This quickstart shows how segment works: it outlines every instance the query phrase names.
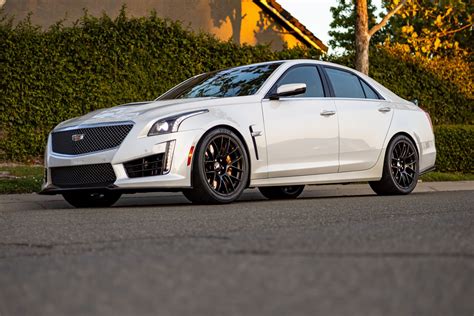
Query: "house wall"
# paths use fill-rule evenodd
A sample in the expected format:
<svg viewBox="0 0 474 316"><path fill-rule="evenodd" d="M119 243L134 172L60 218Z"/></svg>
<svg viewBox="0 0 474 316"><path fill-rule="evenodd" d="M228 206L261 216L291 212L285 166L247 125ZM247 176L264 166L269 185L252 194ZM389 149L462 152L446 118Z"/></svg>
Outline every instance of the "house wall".
<svg viewBox="0 0 474 316"><path fill-rule="evenodd" d="M290 47L297 45L302 45L298 39L284 30L276 23L251 0L6 0L3 7L5 13L15 17L15 22L23 19L31 12L31 18L32 22L46 28L62 19L65 25L69 25L81 17L86 9L89 15L99 16L105 13L112 17L116 17L122 6L126 5L127 14L135 17L146 16L154 9L159 17L182 21L184 25L196 31L210 32L223 40L230 40L242 44L269 44L275 49L281 49L286 44Z"/></svg>

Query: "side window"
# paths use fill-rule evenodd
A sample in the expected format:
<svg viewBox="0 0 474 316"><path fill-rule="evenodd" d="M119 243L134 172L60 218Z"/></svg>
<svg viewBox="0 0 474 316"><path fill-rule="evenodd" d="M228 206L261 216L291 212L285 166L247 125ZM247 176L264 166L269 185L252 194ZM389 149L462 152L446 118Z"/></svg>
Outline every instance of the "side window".
<svg viewBox="0 0 474 316"><path fill-rule="evenodd" d="M363 81L361 79L361 83L367 99L379 99L379 97L375 91Z"/></svg>
<svg viewBox="0 0 474 316"><path fill-rule="evenodd" d="M328 76L331 82L336 97L347 98L365 98L365 95L358 77L350 73L345 71L332 68L325 68Z"/></svg>
<svg viewBox="0 0 474 316"><path fill-rule="evenodd" d="M277 88L278 87L285 84L300 83L306 83L306 92L303 94L295 96L293 97L324 97L322 82L318 71L315 66L302 66L300 67L292 68L281 77L277 84Z"/></svg>

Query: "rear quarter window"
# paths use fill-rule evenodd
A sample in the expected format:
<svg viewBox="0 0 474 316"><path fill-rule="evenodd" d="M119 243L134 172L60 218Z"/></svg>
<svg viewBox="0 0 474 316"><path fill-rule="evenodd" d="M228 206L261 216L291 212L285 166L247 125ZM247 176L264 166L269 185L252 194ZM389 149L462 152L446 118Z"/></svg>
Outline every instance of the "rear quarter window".
<svg viewBox="0 0 474 316"><path fill-rule="evenodd" d="M332 68L326 68L326 71L335 93L335 97L346 98L365 98L365 94L359 79L358 77L346 71L336 69Z"/></svg>

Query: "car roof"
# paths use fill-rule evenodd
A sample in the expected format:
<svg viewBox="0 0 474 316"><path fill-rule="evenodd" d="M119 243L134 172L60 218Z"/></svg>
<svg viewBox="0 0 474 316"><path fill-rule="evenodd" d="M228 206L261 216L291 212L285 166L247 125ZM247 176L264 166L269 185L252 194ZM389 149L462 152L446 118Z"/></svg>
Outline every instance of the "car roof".
<svg viewBox="0 0 474 316"><path fill-rule="evenodd" d="M354 73L363 79L379 92L385 100L401 103L412 103L400 97L390 90L375 80L368 76L352 68L342 65L330 62L312 59L290 59L288 60L277 60L257 63L244 65L228 68L228 69L262 65L266 65L278 63L281 66L277 68L279 68L283 66L290 67L294 65L303 64L309 64L322 65L329 66L345 70Z"/></svg>

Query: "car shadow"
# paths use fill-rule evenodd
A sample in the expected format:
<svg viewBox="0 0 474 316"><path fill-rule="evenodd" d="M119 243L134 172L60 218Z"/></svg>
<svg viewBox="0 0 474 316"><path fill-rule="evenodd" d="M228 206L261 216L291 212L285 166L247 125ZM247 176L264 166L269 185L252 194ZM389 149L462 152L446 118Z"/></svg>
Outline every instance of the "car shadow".
<svg viewBox="0 0 474 316"><path fill-rule="evenodd" d="M222 205L195 205L190 202L180 193L142 193L138 194L126 194L113 206L109 208L105 208L102 210L116 210L134 208L142 208L147 209L165 207L169 208L196 209L222 207ZM341 198L345 199L366 197L375 198L383 198L365 190L324 190L310 189L302 194L298 199L292 201L296 203L299 201L337 199ZM53 210L76 209L71 206L59 196L49 197L49 200L40 200L29 202L25 202L24 208L30 210ZM231 205L266 203L281 203L288 202L288 200L269 200L264 197L255 189L249 189L237 200ZM415 192L410 195L418 195L429 194L429 192ZM96 208L91 208L90 210L99 210ZM89 210L84 208L83 210Z"/></svg>

